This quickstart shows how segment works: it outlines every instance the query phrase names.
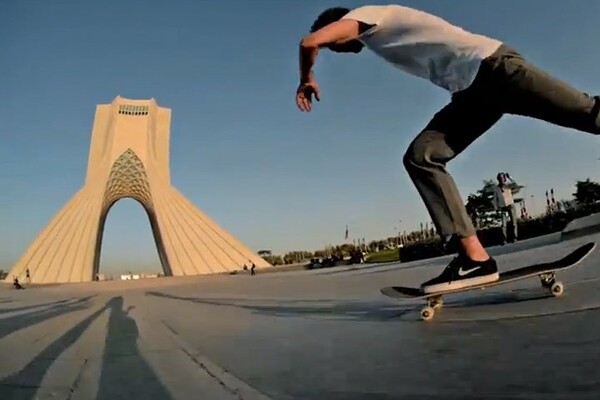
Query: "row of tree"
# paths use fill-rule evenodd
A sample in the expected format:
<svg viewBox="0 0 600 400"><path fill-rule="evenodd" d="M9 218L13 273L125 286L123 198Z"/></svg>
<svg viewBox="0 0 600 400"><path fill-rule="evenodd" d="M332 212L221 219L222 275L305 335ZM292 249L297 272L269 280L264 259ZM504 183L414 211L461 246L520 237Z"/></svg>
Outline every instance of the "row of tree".
<svg viewBox="0 0 600 400"><path fill-rule="evenodd" d="M364 243L354 244L346 243L311 252L307 251L291 251L282 256L268 254L262 257L273 265L301 263L314 258L325 258L333 256L344 257L349 255L358 249L367 253L372 253L383 250L395 248L399 245L408 245L430 240L436 236L435 230L427 225L419 230L406 233L400 236L370 241L368 244ZM499 223L500 215L496 212L493 201L495 186L495 180L483 180L483 186L475 193L469 195L465 205L469 214L477 216L477 226L482 229ZM555 209L566 210L573 207L573 203L584 207L600 203L600 183L588 179L576 182L574 195L574 201L560 200L554 203ZM516 204L524 203L524 199L517 196L525 186L511 180L508 184L512 192Z"/></svg>

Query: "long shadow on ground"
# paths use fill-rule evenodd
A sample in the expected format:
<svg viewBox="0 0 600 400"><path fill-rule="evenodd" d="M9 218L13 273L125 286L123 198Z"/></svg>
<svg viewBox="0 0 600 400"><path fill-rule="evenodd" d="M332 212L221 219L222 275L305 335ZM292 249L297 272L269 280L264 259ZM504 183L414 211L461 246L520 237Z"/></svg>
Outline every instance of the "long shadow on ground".
<svg viewBox="0 0 600 400"><path fill-rule="evenodd" d="M416 300L401 302L394 304L387 302L379 302L322 300L318 302L309 304L303 301L269 300L269 304L257 304L260 300L249 300L243 303L238 299L217 299L213 298L207 299L195 297L186 297L152 291L148 291L145 295L174 300L185 301L205 305L223 307L233 307L246 310L258 314L280 317L309 317L323 319L328 319L373 322L401 319L408 314L419 310L424 304L424 300ZM519 303L544 300L550 296L534 292L508 293L490 293L483 296L458 298L447 301L445 307L456 307L465 308L477 306L489 306L513 303Z"/></svg>
<svg viewBox="0 0 600 400"><path fill-rule="evenodd" d="M150 291L145 295L174 300L184 301L211 306L232 307L248 310L259 314L282 317L310 317L353 320L374 321L384 321L399 317L413 309L413 307L407 309L381 302L359 302L353 301L337 302L333 300L319 300L318 302L302 301L269 300L269 302L277 302L277 305L262 305L249 303L260 301L254 299L242 304L240 300L226 299L207 299L192 297L185 297Z"/></svg>
<svg viewBox="0 0 600 400"><path fill-rule="evenodd" d="M18 307L0 309L0 315L10 313L29 310L31 309L47 307L51 306L55 306L61 305L73 300L74 299L66 299L47 303L45 303ZM0 303L11 302L12 300L6 301L0 301Z"/></svg>
<svg viewBox="0 0 600 400"><path fill-rule="evenodd" d="M87 297L81 298L69 303L70 300L66 300L48 304L55 304L55 305L39 310L6 318L0 319L0 339L14 332L25 328L68 313L85 309L90 307L90 301L93 296L89 296ZM20 310L34 308L34 306L28 307L21 307ZM45 305L39 305L35 308L38 308Z"/></svg>
<svg viewBox="0 0 600 400"><path fill-rule="evenodd" d="M90 326L105 310L109 309L110 313L97 399L105 400L118 398L141 399L157 398L170 400L171 397L151 368L138 351L137 342L139 334L135 320L128 316L127 311L123 310L123 297L114 297L101 308L75 325L36 356L21 370L0 380L0 399L23 400L35 399L39 388L47 372L58 358L81 337ZM29 315L29 319L20 320L20 328L29 323L38 323L48 318L89 307L89 297L64 307L60 310L46 312L45 316ZM74 382L64 382L70 386L71 391L75 391L78 383L78 376Z"/></svg>
<svg viewBox="0 0 600 400"><path fill-rule="evenodd" d="M171 396L152 369L139 352L137 344L139 333L135 320L128 315L130 309L123 310L123 298L119 296L110 300L107 305L111 310L104 352L102 371L100 379L97 400L111 400L119 398L128 399L171 399Z"/></svg>
<svg viewBox="0 0 600 400"><path fill-rule="evenodd" d="M58 357L73 344L97 317L104 311L105 307L102 308L80 322L52 343L34 358L22 369L18 372L8 376L0 381L0 398L5 399L11 399L27 400L36 398L36 393L47 371ZM81 304L70 307L65 305L66 310L59 310L55 316L81 309L89 308L90 304L87 300L82 299ZM44 318L37 317L34 324L51 317L47 316Z"/></svg>

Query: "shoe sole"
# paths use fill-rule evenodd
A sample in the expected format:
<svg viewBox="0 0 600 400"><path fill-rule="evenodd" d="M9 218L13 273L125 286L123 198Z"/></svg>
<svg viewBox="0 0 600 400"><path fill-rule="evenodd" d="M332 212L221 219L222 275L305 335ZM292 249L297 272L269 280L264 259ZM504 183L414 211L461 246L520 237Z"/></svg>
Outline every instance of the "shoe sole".
<svg viewBox="0 0 600 400"><path fill-rule="evenodd" d="M423 288L423 293L428 294L452 290L462 289L467 287L480 285L490 283L499 280L499 273L497 272L492 274L470 278L457 280L450 283L442 283L429 286Z"/></svg>

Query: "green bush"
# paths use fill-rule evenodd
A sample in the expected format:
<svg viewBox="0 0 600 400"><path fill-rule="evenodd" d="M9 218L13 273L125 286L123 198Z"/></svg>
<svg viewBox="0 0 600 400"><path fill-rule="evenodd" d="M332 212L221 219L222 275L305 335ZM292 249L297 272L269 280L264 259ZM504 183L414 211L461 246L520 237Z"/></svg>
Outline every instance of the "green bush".
<svg viewBox="0 0 600 400"><path fill-rule="evenodd" d="M386 250L370 254L365 258L365 262L370 263L375 263L394 262L399 261L399 253L398 249L392 249L390 250Z"/></svg>

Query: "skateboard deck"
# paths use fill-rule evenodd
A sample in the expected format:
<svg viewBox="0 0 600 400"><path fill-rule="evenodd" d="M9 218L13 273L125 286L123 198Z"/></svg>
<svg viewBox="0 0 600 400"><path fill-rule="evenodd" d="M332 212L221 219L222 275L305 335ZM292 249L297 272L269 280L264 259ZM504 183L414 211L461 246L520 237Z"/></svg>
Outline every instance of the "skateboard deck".
<svg viewBox="0 0 600 400"><path fill-rule="evenodd" d="M381 289L381 293L386 296L398 299L425 299L428 304L421 312L421 319L426 320L433 318L434 310L439 308L443 305L442 296L445 295L490 287L520 280L535 276L539 276L543 287L549 289L552 294L556 297L562 295L564 288L562 282L556 280L555 273L572 267L578 264L582 261L593 251L596 246L596 242L589 242L572 251L561 259L538 264L531 265L506 271L499 274L499 279L493 282L449 290L430 293L424 293L420 288L412 287L392 286Z"/></svg>

